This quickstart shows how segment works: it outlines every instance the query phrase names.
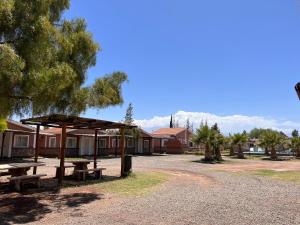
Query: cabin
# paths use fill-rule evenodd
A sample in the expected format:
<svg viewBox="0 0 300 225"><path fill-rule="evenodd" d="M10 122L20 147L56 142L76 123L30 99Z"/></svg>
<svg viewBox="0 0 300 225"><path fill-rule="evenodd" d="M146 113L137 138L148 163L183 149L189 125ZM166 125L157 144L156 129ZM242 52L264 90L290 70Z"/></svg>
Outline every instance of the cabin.
<svg viewBox="0 0 300 225"><path fill-rule="evenodd" d="M191 139L192 137L192 132L189 130L185 128L162 128L152 132L152 135L154 139L154 152L157 153L177 154L181 154L184 153L184 149L191 147L192 147Z"/></svg>
<svg viewBox="0 0 300 225"><path fill-rule="evenodd" d="M25 157L31 157L34 155L35 143L35 128L10 120L8 120L7 123L8 128L2 133L0 133L0 140L1 158Z"/></svg>
<svg viewBox="0 0 300 225"><path fill-rule="evenodd" d="M151 155L154 151L154 140L152 134L149 133L140 128L138 128L138 137L135 144L135 154Z"/></svg>
<svg viewBox="0 0 300 225"><path fill-rule="evenodd" d="M1 154L2 158L31 157L33 156L36 143L36 129L30 126L24 125L16 121L8 120L8 128L4 133L0 134L0 140ZM92 156L94 152L95 136L95 131L88 129L67 129L66 132L67 136L66 141L65 157ZM47 129L41 129L39 137L39 155L46 157L58 157L61 146L61 128L51 128ZM131 135L125 135L125 150L127 154L146 154L148 155L153 153L154 145L153 138L151 134L139 128L137 137L135 138ZM99 156L120 155L120 147L121 137L116 130L110 130L108 131L98 131L97 136L97 155Z"/></svg>

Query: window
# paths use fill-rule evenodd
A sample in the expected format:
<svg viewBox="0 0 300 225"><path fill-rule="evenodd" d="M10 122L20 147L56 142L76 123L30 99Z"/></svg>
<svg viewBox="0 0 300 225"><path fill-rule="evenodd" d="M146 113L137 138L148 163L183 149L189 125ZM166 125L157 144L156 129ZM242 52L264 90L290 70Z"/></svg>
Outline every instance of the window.
<svg viewBox="0 0 300 225"><path fill-rule="evenodd" d="M132 148L133 146L133 140L134 139L131 138L127 139L127 146L128 148Z"/></svg>
<svg viewBox="0 0 300 225"><path fill-rule="evenodd" d="M49 137L49 145L48 143L49 148L55 148L56 146L56 137Z"/></svg>
<svg viewBox="0 0 300 225"><path fill-rule="evenodd" d="M98 148L106 148L106 139L104 138L100 139L98 139Z"/></svg>
<svg viewBox="0 0 300 225"><path fill-rule="evenodd" d="M162 147L165 147L166 146L166 142L169 140L166 139L162 139Z"/></svg>
<svg viewBox="0 0 300 225"><path fill-rule="evenodd" d="M29 135L15 135L14 138L14 147L19 148L28 148L29 146Z"/></svg>
<svg viewBox="0 0 300 225"><path fill-rule="evenodd" d="M119 140L115 138L113 138L112 141L112 147L114 148L119 147Z"/></svg>
<svg viewBox="0 0 300 225"><path fill-rule="evenodd" d="M66 147L67 148L76 148L77 146L77 138L75 137L67 137L66 144L67 142Z"/></svg>

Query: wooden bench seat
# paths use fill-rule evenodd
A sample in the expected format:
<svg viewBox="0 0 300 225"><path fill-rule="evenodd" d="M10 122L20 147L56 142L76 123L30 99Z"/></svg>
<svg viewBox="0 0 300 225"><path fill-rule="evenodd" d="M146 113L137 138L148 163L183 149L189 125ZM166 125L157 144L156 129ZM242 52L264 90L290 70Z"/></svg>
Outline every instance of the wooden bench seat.
<svg viewBox="0 0 300 225"><path fill-rule="evenodd" d="M11 174L8 172L0 172L0 176L7 176Z"/></svg>
<svg viewBox="0 0 300 225"><path fill-rule="evenodd" d="M60 173L60 166L55 166L56 170L56 176L54 177L58 178ZM75 168L75 165L65 165L64 168L64 175L65 173L65 169L68 168Z"/></svg>
<svg viewBox="0 0 300 225"><path fill-rule="evenodd" d="M23 184L28 183L34 183L39 189L40 187L40 178L48 175L44 174L37 174L35 175L26 175L14 177L12 177L6 178L10 181L11 185L15 185L14 186L17 191L21 191L21 188Z"/></svg>
<svg viewBox="0 0 300 225"><path fill-rule="evenodd" d="M90 172L94 172L95 178L97 179L101 179L102 177L102 171L107 169L105 168L93 168L93 169L77 170L74 172L78 173L79 177L78 175L78 178L84 181L86 180L86 174L88 174Z"/></svg>

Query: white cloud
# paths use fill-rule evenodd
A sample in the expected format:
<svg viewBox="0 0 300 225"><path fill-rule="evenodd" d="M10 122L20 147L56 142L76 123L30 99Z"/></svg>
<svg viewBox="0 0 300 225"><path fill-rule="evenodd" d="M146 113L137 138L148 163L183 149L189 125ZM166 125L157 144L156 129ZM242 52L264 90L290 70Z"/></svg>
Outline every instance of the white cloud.
<svg viewBox="0 0 300 225"><path fill-rule="evenodd" d="M174 116L177 122L178 121L180 126L184 126L188 117L193 124L195 128L199 127L201 121L207 121L209 125L211 125L217 122L222 132L227 134L230 133L241 132L244 130L248 131L256 127L261 128L269 128L273 129L280 130L288 134L294 129L300 129L300 123L286 120L279 120L271 118L267 118L258 116L234 115L225 116L221 116L214 114L202 112L192 112L178 111ZM136 124L149 131L162 127L169 127L170 117L168 114L167 116L155 116L150 119L139 120L135 120Z"/></svg>

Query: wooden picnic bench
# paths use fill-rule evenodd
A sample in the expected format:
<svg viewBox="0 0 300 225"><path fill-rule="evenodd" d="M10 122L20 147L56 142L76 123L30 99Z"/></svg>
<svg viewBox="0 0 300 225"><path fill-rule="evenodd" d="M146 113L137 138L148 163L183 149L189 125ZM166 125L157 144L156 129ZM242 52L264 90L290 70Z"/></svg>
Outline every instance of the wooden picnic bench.
<svg viewBox="0 0 300 225"><path fill-rule="evenodd" d="M86 175L90 173L88 172L94 172L94 174L96 179L101 179L102 177L102 171L107 169L105 168L95 168L91 169L77 170L75 170L75 174L79 175L78 176L78 179L81 180L85 181L86 179Z"/></svg>
<svg viewBox="0 0 300 225"><path fill-rule="evenodd" d="M55 166L56 170L56 174L55 178L58 178L60 174L61 171L60 166ZM64 175L65 173L65 169L68 168L75 168L75 165L65 165L64 168Z"/></svg>
<svg viewBox="0 0 300 225"><path fill-rule="evenodd" d="M14 186L17 191L21 191L22 187L23 184L28 183L34 183L39 189L40 187L40 178L44 176L48 176L45 174L37 174L35 175L26 175L18 176L7 178L9 180L11 185Z"/></svg>

